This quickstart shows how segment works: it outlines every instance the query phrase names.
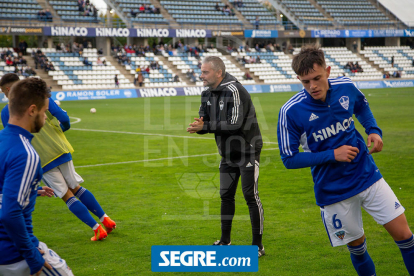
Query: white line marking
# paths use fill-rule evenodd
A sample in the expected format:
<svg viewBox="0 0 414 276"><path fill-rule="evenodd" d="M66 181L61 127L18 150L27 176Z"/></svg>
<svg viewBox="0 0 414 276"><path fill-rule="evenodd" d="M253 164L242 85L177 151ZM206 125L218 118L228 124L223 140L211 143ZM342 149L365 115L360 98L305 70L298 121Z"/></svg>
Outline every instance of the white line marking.
<svg viewBox="0 0 414 276"><path fill-rule="evenodd" d="M71 122L71 124L75 124L81 122L81 118L73 117L68 117L72 119L77 119L73 122Z"/></svg>
<svg viewBox="0 0 414 276"><path fill-rule="evenodd" d="M195 136L186 136L170 135L166 134L148 133L129 132L121 131L101 130L91 129L71 128L71 130L85 131L96 132L110 133L123 134L140 135L157 136L161 136L179 138L199 139L206 139L211 140L215 138L207 137L203 137L199 135ZM276 142L264 142L262 143L271 144L279 144ZM71 117L74 118L76 117Z"/></svg>
<svg viewBox="0 0 414 276"><path fill-rule="evenodd" d="M186 158L201 157L214 155L218 155L218 153L212 153L208 154L203 154L187 156L183 156L169 157L153 159L142 160L128 161L121 162L107 163L97 164L91 165L75 166L75 168L84 168L93 167L104 166L115 165L126 164L137 163L148 162L157 161L168 160ZM267 149L264 149L264 151L267 150L267 151L274 150L279 150L279 148L271 148Z"/></svg>

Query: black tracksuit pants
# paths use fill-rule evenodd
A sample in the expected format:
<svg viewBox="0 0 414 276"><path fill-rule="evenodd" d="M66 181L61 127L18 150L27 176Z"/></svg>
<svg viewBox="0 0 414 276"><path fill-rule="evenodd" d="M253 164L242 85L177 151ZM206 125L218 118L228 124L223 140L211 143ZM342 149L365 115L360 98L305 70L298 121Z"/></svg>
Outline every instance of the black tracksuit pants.
<svg viewBox="0 0 414 276"><path fill-rule="evenodd" d="M221 207L221 217L222 241L230 242L230 235L232 222L235 212L235 196L240 176L243 194L249 209L253 238L255 241L255 236L263 234L263 222L264 218L263 213L263 208L259 197L258 186L260 153L256 155L248 156L237 162L233 162L226 160L223 158L220 163L220 185Z"/></svg>

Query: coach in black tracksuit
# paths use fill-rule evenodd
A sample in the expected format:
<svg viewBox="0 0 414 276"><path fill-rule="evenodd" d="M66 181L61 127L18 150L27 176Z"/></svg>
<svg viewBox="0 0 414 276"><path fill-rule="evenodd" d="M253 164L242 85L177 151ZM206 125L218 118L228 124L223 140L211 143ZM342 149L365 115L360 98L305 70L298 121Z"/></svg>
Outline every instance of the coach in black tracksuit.
<svg viewBox="0 0 414 276"><path fill-rule="evenodd" d="M205 59L202 65L200 78L208 89L202 92L202 98L199 113L200 118L196 118L187 130L188 132L201 134L214 133L217 146L222 159L220 163L221 226L222 232L221 239L213 244L218 245L225 245L230 244L230 237L232 222L235 211L235 195L239 178L241 177L243 194L249 208L253 237L253 245L259 246L259 257L265 253L262 243L263 223L263 208L259 197L258 188L259 165L260 155L263 143L253 104L250 95L242 85L231 75L225 72L225 66L220 58L210 56Z"/></svg>

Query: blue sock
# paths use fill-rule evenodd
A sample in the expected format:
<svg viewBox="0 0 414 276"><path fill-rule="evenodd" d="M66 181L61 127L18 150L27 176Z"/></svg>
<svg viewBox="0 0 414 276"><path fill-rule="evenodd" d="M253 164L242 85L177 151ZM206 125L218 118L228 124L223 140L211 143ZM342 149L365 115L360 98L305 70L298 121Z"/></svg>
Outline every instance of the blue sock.
<svg viewBox="0 0 414 276"><path fill-rule="evenodd" d="M348 250L349 250L351 254L351 258L353 265L359 276L374 276L376 275L375 270L375 266L370 256L367 251L366 240L367 239L365 239L364 243L358 246L349 246L348 244Z"/></svg>
<svg viewBox="0 0 414 276"><path fill-rule="evenodd" d="M405 240L400 241L396 241L396 243L400 249L405 264L408 271L410 275L414 275L414 235L410 238Z"/></svg>
<svg viewBox="0 0 414 276"><path fill-rule="evenodd" d="M94 227L97 223L93 218L84 204L83 204L74 197L72 197L68 199L66 203L70 211L76 216L83 222L93 229Z"/></svg>
<svg viewBox="0 0 414 276"><path fill-rule="evenodd" d="M105 213L100 205L97 201L93 194L85 188L81 187L75 194L75 196L79 198L79 199L88 209L90 211L100 219L105 215Z"/></svg>

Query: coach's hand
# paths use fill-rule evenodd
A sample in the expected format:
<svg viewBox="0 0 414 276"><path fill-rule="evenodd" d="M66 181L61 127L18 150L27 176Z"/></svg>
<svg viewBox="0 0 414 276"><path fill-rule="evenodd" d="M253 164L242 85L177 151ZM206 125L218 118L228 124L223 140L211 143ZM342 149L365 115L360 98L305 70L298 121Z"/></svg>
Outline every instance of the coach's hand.
<svg viewBox="0 0 414 276"><path fill-rule="evenodd" d="M382 139L378 134L374 133L373 133L368 136L367 143L368 148L372 147L371 146L372 141L374 144L372 148L369 152L369 154L375 153L377 152L381 152L383 147L383 143Z"/></svg>
<svg viewBox="0 0 414 276"><path fill-rule="evenodd" d="M50 270L52 270L53 269L51 265L45 261L44 265L42 265ZM43 267L35 274L33 275L38 276L41 274L41 273L43 269ZM38 248L39 251L43 256L44 252L44 251Z"/></svg>
<svg viewBox="0 0 414 276"><path fill-rule="evenodd" d="M334 150L335 160L339 162L351 162L356 157L359 152L359 150L358 148L346 145L344 145Z"/></svg>
<svg viewBox="0 0 414 276"><path fill-rule="evenodd" d="M191 126L187 128L187 132L191 133L195 133L202 130L203 128L204 123L203 121L203 117L199 118L193 118L196 120L192 123L188 125Z"/></svg>

